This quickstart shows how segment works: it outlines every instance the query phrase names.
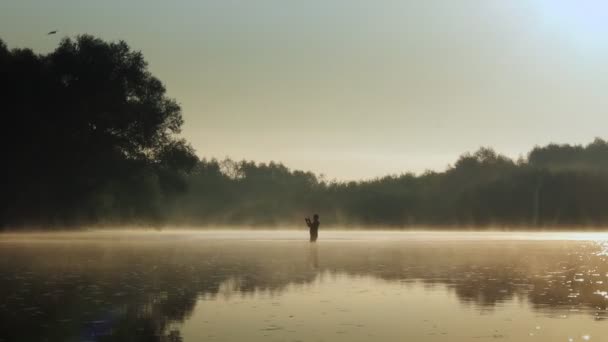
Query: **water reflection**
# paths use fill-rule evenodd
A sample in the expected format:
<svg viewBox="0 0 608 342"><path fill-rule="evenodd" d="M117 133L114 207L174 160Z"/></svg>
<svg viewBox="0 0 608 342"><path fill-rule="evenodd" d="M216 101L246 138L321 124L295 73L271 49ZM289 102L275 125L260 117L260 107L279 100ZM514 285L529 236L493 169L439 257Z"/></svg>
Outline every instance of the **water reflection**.
<svg viewBox="0 0 608 342"><path fill-rule="evenodd" d="M234 300L263 294L279 302L285 293L324 282L336 282L336 277L350 279L344 284L354 284L366 277L403 285L403 297L416 286L429 289L442 289L456 295L461 304L487 312L507 302L525 302L532 310L547 317L564 318L584 314L588 320L600 322L607 318L606 305L608 298L608 268L605 242L573 241L420 240L380 241L322 241L316 244L298 241L274 241L208 240L180 238L146 240L130 239L74 240L51 239L34 242L3 239L0 247L0 341L181 341L180 324L190 318L199 300Z"/></svg>

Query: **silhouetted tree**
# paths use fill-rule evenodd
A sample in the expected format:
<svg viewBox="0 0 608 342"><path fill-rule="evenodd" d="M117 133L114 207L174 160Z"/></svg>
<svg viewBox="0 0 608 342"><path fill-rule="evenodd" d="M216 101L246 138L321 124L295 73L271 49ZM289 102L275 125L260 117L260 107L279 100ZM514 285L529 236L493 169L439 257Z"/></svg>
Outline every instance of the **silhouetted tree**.
<svg viewBox="0 0 608 342"><path fill-rule="evenodd" d="M12 134L3 134L0 143L3 158L8 161L2 179L6 195L2 201L2 222L13 224L60 224L90 222L105 220L143 219L158 216L158 203L166 193L174 189L176 173L188 171L197 161L191 148L177 137L183 122L179 105L172 99L166 97L164 85L149 73L142 53L131 50L125 42L109 42L87 35L81 35L74 39L64 38L55 51L45 55L37 55L27 48L8 51L4 43L0 44L0 81L3 94L3 127Z"/></svg>

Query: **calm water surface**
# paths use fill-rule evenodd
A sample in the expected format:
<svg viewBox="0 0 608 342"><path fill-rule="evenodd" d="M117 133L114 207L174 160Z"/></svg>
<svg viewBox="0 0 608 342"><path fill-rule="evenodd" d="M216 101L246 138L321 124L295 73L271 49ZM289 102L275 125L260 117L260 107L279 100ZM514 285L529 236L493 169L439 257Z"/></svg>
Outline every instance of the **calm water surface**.
<svg viewBox="0 0 608 342"><path fill-rule="evenodd" d="M0 341L427 341L608 341L608 234L481 233L424 233L323 231L317 244L309 244L306 231L107 232L0 235Z"/></svg>

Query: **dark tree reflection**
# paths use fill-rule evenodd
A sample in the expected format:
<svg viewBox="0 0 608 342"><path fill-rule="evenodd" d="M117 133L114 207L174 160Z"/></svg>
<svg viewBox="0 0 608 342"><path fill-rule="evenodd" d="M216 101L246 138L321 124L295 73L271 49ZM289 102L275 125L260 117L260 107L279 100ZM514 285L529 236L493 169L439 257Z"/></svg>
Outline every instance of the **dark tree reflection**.
<svg viewBox="0 0 608 342"><path fill-rule="evenodd" d="M314 282L321 273L357 277L364 276L409 284L416 283L427 286L444 286L455 293L463 304L489 309L513 299L526 299L537 311L552 314L574 310L594 315L597 319L604 319L608 292L608 267L600 245L587 242L477 242L396 243L325 242L313 248L300 242L199 242L149 242L132 244L124 242L103 243L85 242L68 245L61 243L4 243L0 252L0 338L4 341L78 341L180 341L179 323L188 319L201 296L211 299L218 296L255 296L259 291L278 297L289 286L305 286Z"/></svg>

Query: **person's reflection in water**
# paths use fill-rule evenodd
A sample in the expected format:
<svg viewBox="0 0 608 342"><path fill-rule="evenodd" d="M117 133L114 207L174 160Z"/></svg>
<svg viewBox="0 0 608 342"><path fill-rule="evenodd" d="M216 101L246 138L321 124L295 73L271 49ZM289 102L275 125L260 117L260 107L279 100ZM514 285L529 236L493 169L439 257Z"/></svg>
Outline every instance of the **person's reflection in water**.
<svg viewBox="0 0 608 342"><path fill-rule="evenodd" d="M320 223L318 214L314 214L312 222L307 216L305 219L306 223L310 230L310 242L316 242L318 235L318 230Z"/></svg>
<svg viewBox="0 0 608 342"><path fill-rule="evenodd" d="M309 249L309 263L311 268L318 271L319 265L318 251L317 244L310 244Z"/></svg>

